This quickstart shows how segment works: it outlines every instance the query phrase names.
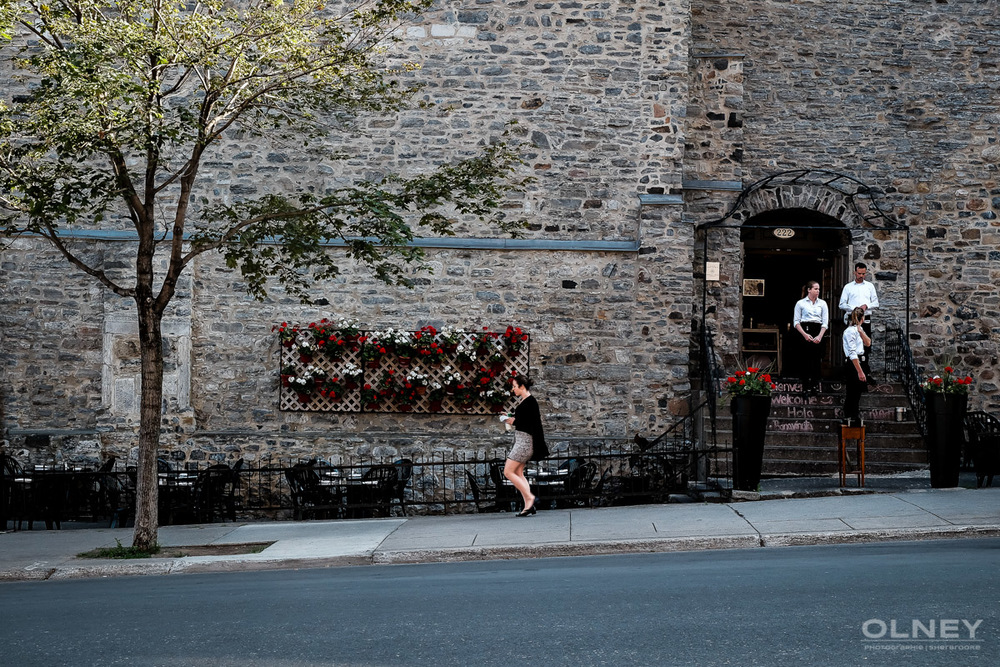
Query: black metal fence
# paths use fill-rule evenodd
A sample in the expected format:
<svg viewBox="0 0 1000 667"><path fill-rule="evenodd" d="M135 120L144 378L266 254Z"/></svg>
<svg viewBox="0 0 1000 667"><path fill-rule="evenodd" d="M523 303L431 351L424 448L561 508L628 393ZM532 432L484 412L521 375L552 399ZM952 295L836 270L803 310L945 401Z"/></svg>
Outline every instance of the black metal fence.
<svg viewBox="0 0 1000 667"><path fill-rule="evenodd" d="M233 465L187 463L180 469L161 459L159 471L159 519L162 524L239 520L333 518L502 511L517 511L521 496L503 476L504 449L474 455L436 454L418 460L334 457L293 460L271 457L252 462L238 461ZM667 502L671 495L728 486L730 463L727 451L704 447L696 431L707 403L703 403L653 441L640 437L587 442L553 441L551 458L528 465L528 476L539 499L538 508L597 506ZM135 518L135 468L119 465L100 471L56 469L50 465L19 469L3 476L0 514L16 528L38 521L57 528L61 521L106 521L115 526L126 525Z"/></svg>
<svg viewBox="0 0 1000 667"><path fill-rule="evenodd" d="M910 347L905 337L904 331L898 323L892 322L886 327L884 351L886 375L896 376L901 383L907 396L920 432L923 436L927 434L925 401L919 373Z"/></svg>

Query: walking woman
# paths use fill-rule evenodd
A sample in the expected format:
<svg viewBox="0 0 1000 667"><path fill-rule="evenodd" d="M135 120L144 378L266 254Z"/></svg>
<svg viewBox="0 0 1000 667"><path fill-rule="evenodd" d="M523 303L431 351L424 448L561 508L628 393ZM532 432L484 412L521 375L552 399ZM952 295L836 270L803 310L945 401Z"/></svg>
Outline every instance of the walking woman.
<svg viewBox="0 0 1000 667"><path fill-rule="evenodd" d="M868 359L864 351L871 346L871 340L863 328L865 309L858 307L851 312L848 326L843 335L843 351L846 358L845 373L846 393L844 407L844 412L848 426L857 427L863 425L860 416L860 404L861 394L867 392Z"/></svg>
<svg viewBox="0 0 1000 667"><path fill-rule="evenodd" d="M515 409L514 416L504 421L515 426L514 444L506 459L504 470L504 475L515 487L522 496L525 508L515 516L522 517L536 514L536 497L532 494L530 485L524 473L528 460L539 460L546 457L548 452L545 442L538 402L529 392L532 382L528 376L512 378L512 393L521 400Z"/></svg>
<svg viewBox="0 0 1000 667"><path fill-rule="evenodd" d="M794 327L803 337L801 362L803 391L808 395L816 396L820 380L821 360L823 354L822 339L829 326L829 310L825 301L819 297L820 287L818 281L809 281L803 287L803 298L795 304L793 321Z"/></svg>

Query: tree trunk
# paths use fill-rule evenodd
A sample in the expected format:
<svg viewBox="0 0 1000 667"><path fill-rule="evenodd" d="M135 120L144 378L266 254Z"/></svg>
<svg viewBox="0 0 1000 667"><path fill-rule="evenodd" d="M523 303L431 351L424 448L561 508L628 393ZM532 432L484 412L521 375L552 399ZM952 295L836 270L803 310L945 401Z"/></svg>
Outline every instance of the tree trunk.
<svg viewBox="0 0 1000 667"><path fill-rule="evenodd" d="M156 312L151 300L137 298L141 363L141 385L140 424L138 448L135 526L133 544L137 549L150 550L157 544L158 516L158 481L157 458L162 408L163 376L164 359L162 345L161 314Z"/></svg>

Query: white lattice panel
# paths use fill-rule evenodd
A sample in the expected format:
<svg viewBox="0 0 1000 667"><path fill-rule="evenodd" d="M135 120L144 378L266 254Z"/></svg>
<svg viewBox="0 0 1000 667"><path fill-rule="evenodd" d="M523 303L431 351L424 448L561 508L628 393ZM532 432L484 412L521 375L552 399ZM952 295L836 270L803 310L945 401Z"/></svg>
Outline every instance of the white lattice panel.
<svg viewBox="0 0 1000 667"><path fill-rule="evenodd" d="M468 384L484 362L478 360L471 369L463 369L452 356L439 365L426 365L417 357L413 358L409 366L404 366L395 354L385 355L377 368L368 368L360 357L360 350L347 350L339 361L322 354L315 354L310 361L303 361L295 348L281 346L280 369L294 368L294 375L300 375L310 365L323 370L329 376L338 378L348 363L360 367L364 375L354 389L345 391L341 399L335 401L314 391L307 402L300 401L298 393L283 381L279 393L279 408L285 411L350 412L397 412L432 413L428 394L418 397L410 410L393 403L382 403L376 411L362 405L361 388L366 382L376 386L386 371L393 370L397 376L405 377L410 371L426 375L431 386L436 382L443 385L448 366ZM504 367L496 372L499 378L506 378L513 372L522 376L528 374L530 337L516 356L504 352ZM477 402L471 410L466 410L451 396L445 396L438 414L494 414L493 407L482 401ZM459 332L460 344L469 349L480 332ZM515 400L512 395L499 410L505 412L513 408ZM501 381L494 381L494 388L503 388Z"/></svg>

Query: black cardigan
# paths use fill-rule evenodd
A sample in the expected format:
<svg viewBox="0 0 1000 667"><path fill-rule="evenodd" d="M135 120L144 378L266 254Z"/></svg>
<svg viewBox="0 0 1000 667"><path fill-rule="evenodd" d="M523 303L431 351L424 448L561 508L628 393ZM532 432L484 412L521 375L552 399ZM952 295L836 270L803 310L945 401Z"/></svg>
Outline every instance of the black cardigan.
<svg viewBox="0 0 1000 667"><path fill-rule="evenodd" d="M534 396L529 395L520 402L515 409L514 416L514 425L516 430L525 432L531 435L533 440L533 445L537 448L544 446L545 442L539 407L538 403Z"/></svg>

